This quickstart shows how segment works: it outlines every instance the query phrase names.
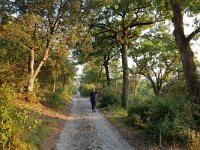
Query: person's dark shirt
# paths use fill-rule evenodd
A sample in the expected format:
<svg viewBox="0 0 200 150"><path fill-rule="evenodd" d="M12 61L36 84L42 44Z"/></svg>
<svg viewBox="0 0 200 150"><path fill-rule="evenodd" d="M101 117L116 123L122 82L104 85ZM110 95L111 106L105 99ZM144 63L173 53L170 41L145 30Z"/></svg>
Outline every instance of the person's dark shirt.
<svg viewBox="0 0 200 150"><path fill-rule="evenodd" d="M96 92L91 92L90 95L92 101L95 101L96 99Z"/></svg>

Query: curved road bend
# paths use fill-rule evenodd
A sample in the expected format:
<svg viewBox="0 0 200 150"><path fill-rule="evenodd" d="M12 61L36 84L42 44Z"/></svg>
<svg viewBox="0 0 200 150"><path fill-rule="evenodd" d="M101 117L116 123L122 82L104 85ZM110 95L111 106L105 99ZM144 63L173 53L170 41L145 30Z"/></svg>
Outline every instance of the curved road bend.
<svg viewBox="0 0 200 150"><path fill-rule="evenodd" d="M56 146L57 150L134 150L134 148L129 145L128 142L123 139L118 132L104 117L102 113L97 110L97 112L93 113L91 109L91 105L89 101L85 98L74 96L73 99L73 105L67 121L58 141Z"/></svg>

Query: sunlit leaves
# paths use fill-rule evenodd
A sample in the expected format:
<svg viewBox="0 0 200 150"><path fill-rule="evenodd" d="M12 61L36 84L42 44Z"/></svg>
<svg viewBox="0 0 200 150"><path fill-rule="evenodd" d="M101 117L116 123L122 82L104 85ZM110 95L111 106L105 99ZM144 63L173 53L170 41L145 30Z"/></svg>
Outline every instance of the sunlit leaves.
<svg viewBox="0 0 200 150"><path fill-rule="evenodd" d="M135 73L142 75L147 78L150 82L153 88L156 95L159 94L160 91L164 82L166 83L168 80L174 78L176 75L181 69L180 61L180 57L177 50L174 42L172 38L168 32L167 26L163 24L160 24L153 28L148 32L145 34L147 35L144 40L139 41L136 47L133 47L133 51L130 53L136 66L136 71Z"/></svg>

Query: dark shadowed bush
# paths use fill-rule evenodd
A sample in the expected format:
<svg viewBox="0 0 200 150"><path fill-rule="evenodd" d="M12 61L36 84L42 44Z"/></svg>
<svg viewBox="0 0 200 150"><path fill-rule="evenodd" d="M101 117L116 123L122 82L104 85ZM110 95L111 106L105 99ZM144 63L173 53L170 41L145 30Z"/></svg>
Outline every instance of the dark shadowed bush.
<svg viewBox="0 0 200 150"><path fill-rule="evenodd" d="M194 121L196 125L197 130L200 132L200 105L193 105L192 109L193 111L193 115Z"/></svg>
<svg viewBox="0 0 200 150"><path fill-rule="evenodd" d="M150 103L149 105L150 101L146 98L148 97L134 97L130 106L128 110L128 119L130 123L143 128L148 124L150 115Z"/></svg>
<svg viewBox="0 0 200 150"><path fill-rule="evenodd" d="M112 86L109 86L101 90L98 96L99 104L100 102L100 107L109 107L117 105L120 105L121 103L121 88L114 86L110 87Z"/></svg>

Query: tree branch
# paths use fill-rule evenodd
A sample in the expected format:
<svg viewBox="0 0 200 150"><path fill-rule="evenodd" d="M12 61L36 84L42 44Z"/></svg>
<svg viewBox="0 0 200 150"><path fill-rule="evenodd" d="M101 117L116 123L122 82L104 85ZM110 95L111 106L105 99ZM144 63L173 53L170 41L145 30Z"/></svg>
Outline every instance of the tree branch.
<svg viewBox="0 0 200 150"><path fill-rule="evenodd" d="M200 27L199 27L194 31L187 37L187 41L190 42L195 35L199 33L200 33Z"/></svg>
<svg viewBox="0 0 200 150"><path fill-rule="evenodd" d="M157 21L151 21L147 22L142 22L134 23L131 27L130 25L131 28L137 26L150 25L155 23Z"/></svg>

